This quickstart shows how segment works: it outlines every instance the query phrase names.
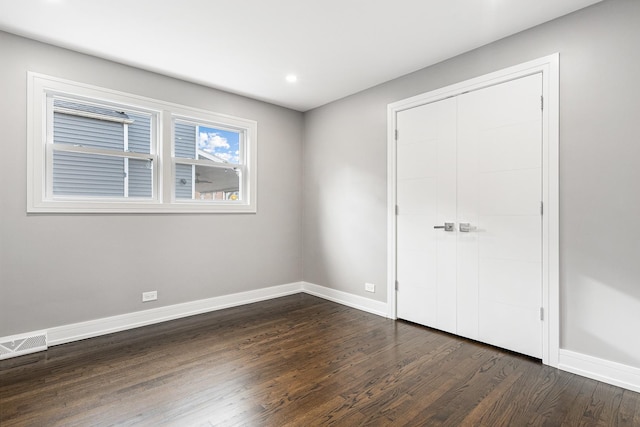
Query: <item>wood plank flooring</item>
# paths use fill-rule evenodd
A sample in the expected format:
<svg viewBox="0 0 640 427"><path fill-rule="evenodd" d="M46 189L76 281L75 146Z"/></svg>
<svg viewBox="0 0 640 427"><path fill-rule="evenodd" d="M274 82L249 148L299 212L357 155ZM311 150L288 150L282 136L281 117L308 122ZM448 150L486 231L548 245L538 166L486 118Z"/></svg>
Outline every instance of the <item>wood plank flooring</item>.
<svg viewBox="0 0 640 427"><path fill-rule="evenodd" d="M304 294L295 295L49 348L46 352L0 361L0 426L20 426L312 426L319 425L354 426L361 425L432 426L640 426L640 394L543 366L539 361L406 322L389 320Z"/></svg>

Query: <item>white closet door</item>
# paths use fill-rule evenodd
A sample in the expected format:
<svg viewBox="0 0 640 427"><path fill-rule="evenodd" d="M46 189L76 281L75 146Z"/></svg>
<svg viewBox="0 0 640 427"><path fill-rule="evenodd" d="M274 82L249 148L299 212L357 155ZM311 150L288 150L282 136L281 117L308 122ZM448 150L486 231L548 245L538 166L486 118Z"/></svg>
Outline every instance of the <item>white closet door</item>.
<svg viewBox="0 0 640 427"><path fill-rule="evenodd" d="M399 134L397 145L397 202L398 206L397 225L397 277L399 284L397 295L397 314L400 318L451 332L456 331L456 232L433 228L456 220L456 99L449 99L403 111L397 114L397 127Z"/></svg>
<svg viewBox="0 0 640 427"><path fill-rule="evenodd" d="M542 356L542 323L540 319L542 292L542 220L541 213L542 187L542 113L541 109L542 75L537 74L458 96L458 125L457 224L470 223L470 232L458 232L458 261L457 312L458 334L538 358Z"/></svg>
<svg viewBox="0 0 640 427"><path fill-rule="evenodd" d="M542 115L541 107L542 75L536 74L397 113L397 202L399 209L397 217L397 311L398 317L536 357L542 357L542 323L540 317L542 294ZM455 230L447 231L433 226L443 226L446 222L455 223Z"/></svg>

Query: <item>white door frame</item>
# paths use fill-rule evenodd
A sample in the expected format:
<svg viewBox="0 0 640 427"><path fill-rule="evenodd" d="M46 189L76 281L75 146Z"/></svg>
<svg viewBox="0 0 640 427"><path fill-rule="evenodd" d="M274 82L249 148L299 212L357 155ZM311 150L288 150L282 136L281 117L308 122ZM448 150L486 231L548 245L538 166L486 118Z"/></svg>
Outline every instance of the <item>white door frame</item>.
<svg viewBox="0 0 640 427"><path fill-rule="evenodd" d="M542 301L543 312L542 359L544 364L557 367L559 362L560 319L559 292L559 53L551 55L412 97L388 105L387 168L388 183L387 224L388 247L387 254L387 304L388 310L387 317L397 319L396 300L396 202L396 118L398 112L415 107L536 73L543 73L543 154L542 163L543 171L542 194L544 208L542 230L542 262L543 266Z"/></svg>

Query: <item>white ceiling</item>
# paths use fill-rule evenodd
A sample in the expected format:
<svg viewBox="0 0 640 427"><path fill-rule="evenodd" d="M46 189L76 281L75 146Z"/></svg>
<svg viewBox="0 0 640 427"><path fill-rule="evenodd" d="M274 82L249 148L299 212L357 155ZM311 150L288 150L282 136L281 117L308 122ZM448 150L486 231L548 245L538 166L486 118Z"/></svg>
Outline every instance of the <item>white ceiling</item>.
<svg viewBox="0 0 640 427"><path fill-rule="evenodd" d="M417 70L595 3L599 0L0 0L0 29L78 51L299 110L305 111ZM299 77L296 83L288 83L284 77L292 72Z"/></svg>

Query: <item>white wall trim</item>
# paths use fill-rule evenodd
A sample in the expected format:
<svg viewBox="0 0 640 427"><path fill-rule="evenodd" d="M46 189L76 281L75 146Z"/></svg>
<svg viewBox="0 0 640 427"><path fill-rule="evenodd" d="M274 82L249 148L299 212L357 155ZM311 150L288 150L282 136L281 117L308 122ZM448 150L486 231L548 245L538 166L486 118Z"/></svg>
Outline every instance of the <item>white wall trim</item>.
<svg viewBox="0 0 640 427"><path fill-rule="evenodd" d="M543 363L557 368L559 359L560 341L559 265L559 76L559 53L550 55L485 75L392 103L388 105L387 152L387 217L387 300L388 318L397 319L396 292L396 206L397 202L396 185L396 151L395 134L397 113L408 109L504 82L536 73L542 73L544 102L543 119L543 192L544 211L543 220L543 267L542 304L544 310L542 356Z"/></svg>
<svg viewBox="0 0 640 427"><path fill-rule="evenodd" d="M563 349L561 348L558 368L565 371L616 386L631 390L636 392L640 392L640 369L626 365Z"/></svg>
<svg viewBox="0 0 640 427"><path fill-rule="evenodd" d="M303 292L331 301L360 310L384 317L387 317L387 304L367 298L341 291L306 282L302 282L302 288Z"/></svg>
<svg viewBox="0 0 640 427"><path fill-rule="evenodd" d="M53 346L163 322L223 309L281 297L303 292L312 295L363 311L385 317L387 313L387 304L367 298L337 290L305 282L296 282L287 284L183 303L97 319L49 328L46 330L48 346ZM12 337L4 337L5 342ZM0 336L0 343L4 339Z"/></svg>
<svg viewBox="0 0 640 427"><path fill-rule="evenodd" d="M388 317L389 310L388 304L345 292L306 282L295 282L293 283L233 294L162 307L50 328L41 332L48 335L47 346L53 346L176 319L281 297L302 292L379 316ZM614 362L563 349L559 353L559 361L558 368L565 371L634 391L640 392L640 369ZM9 341L19 335L7 337L0 337L0 342Z"/></svg>
<svg viewBox="0 0 640 427"><path fill-rule="evenodd" d="M302 292L302 282L288 284L194 301L135 312L56 327L48 329L48 345L52 346L135 328L204 313L280 297Z"/></svg>

